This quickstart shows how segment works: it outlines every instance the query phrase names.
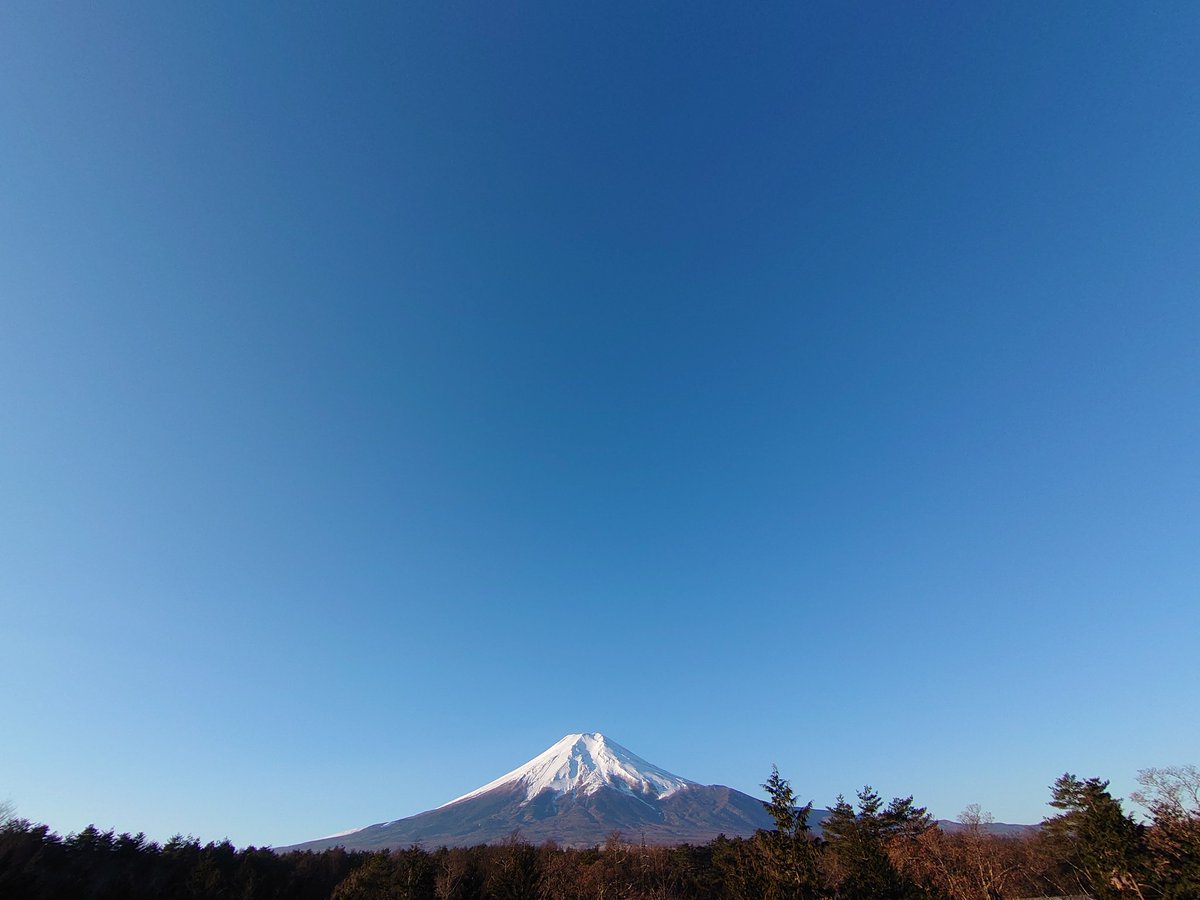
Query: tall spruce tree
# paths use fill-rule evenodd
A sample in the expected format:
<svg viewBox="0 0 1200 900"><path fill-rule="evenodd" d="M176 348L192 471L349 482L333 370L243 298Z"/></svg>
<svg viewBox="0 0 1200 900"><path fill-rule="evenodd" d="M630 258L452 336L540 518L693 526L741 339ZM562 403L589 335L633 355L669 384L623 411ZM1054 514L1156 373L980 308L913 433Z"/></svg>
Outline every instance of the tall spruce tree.
<svg viewBox="0 0 1200 900"><path fill-rule="evenodd" d="M812 801L800 807L789 782L780 775L777 766L773 765L771 776L763 786L770 799L762 804L774 821L777 828L771 832L761 832L755 837L761 849L770 885L770 895L781 900L800 900L818 896L819 884L816 861L816 849L810 834L808 819L813 806Z"/></svg>

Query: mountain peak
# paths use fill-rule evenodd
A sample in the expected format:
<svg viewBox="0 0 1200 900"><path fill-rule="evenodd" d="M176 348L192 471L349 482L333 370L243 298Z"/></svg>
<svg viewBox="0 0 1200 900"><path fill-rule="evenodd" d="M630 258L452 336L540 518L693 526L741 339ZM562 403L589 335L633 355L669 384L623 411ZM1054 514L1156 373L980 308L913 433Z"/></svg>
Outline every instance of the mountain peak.
<svg viewBox="0 0 1200 900"><path fill-rule="evenodd" d="M721 835L748 837L761 828L771 828L771 821L760 800L721 785L702 785L675 775L644 760L599 732L570 733L521 767L436 809L301 844L287 849L321 849L336 846L359 850L393 849L419 843L429 847L462 847L507 840L515 830L534 844L550 839L565 847L595 847L616 831L638 836L649 845L702 844Z"/></svg>
<svg viewBox="0 0 1200 900"><path fill-rule="evenodd" d="M625 793L662 799L694 783L651 764L599 732L568 734L530 761L494 781L444 804L443 808L500 788L524 790L523 806L545 791L550 790L556 794L575 793L589 795L605 787L616 789Z"/></svg>

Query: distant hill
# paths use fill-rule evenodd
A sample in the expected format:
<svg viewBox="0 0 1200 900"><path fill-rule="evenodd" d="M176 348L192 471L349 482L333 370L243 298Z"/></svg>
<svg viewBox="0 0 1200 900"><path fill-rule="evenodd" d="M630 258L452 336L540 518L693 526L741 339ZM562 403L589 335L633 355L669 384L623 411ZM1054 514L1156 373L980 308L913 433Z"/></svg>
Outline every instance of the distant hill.
<svg viewBox="0 0 1200 900"><path fill-rule="evenodd" d="M981 830L989 834L1007 837L1020 837L1038 831L1039 825L1014 824L992 822L981 824ZM940 819L936 822L946 833L955 833L963 831L968 827L956 821Z"/></svg>

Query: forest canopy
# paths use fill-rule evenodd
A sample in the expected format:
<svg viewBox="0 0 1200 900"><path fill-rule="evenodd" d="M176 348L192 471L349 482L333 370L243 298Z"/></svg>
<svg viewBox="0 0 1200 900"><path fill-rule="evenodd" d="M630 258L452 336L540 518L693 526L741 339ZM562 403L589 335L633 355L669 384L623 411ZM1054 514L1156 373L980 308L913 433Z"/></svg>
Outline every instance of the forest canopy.
<svg viewBox="0 0 1200 900"><path fill-rule="evenodd" d="M456 849L412 847L376 852L323 851L278 853L268 848L236 848L227 841L206 843L179 834L163 844L90 826L67 837L0 810L0 896L33 900L75 898L290 900L341 900L383 898L415 900L572 900L590 898L729 900L905 900L916 897L961 900L1077 896L1100 898L1200 898L1200 771L1194 766L1142 770L1134 800L1146 813L1137 820L1101 779L1062 774L1051 787L1050 805L1058 812L1021 834L995 833L989 813L971 804L952 827L943 827L910 797L885 800L867 785L851 801L840 796L816 831L809 823L813 803L800 804L791 785L775 768L763 786L775 828L747 838L719 838L703 846L650 847L615 833L601 846L582 850L530 845L517 833L500 845Z"/></svg>

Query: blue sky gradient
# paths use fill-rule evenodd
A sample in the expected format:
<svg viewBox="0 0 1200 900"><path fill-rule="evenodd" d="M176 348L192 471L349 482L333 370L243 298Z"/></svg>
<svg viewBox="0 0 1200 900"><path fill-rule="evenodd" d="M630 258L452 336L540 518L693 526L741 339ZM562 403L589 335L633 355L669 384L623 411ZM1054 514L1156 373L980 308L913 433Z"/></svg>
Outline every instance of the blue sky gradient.
<svg viewBox="0 0 1200 900"><path fill-rule="evenodd" d="M684 777L755 791L774 764L820 806L868 782L951 818L973 801L1008 821L1040 820L1057 774L1102 775L1127 794L1140 767L1200 762L1200 353L1200 8L1192 4L768 4L750 11L704 4L225 4L4 4L0 12L0 609L4 625L0 799L66 833L86 825L280 845L428 809L504 773L570 731L597 730Z"/></svg>

